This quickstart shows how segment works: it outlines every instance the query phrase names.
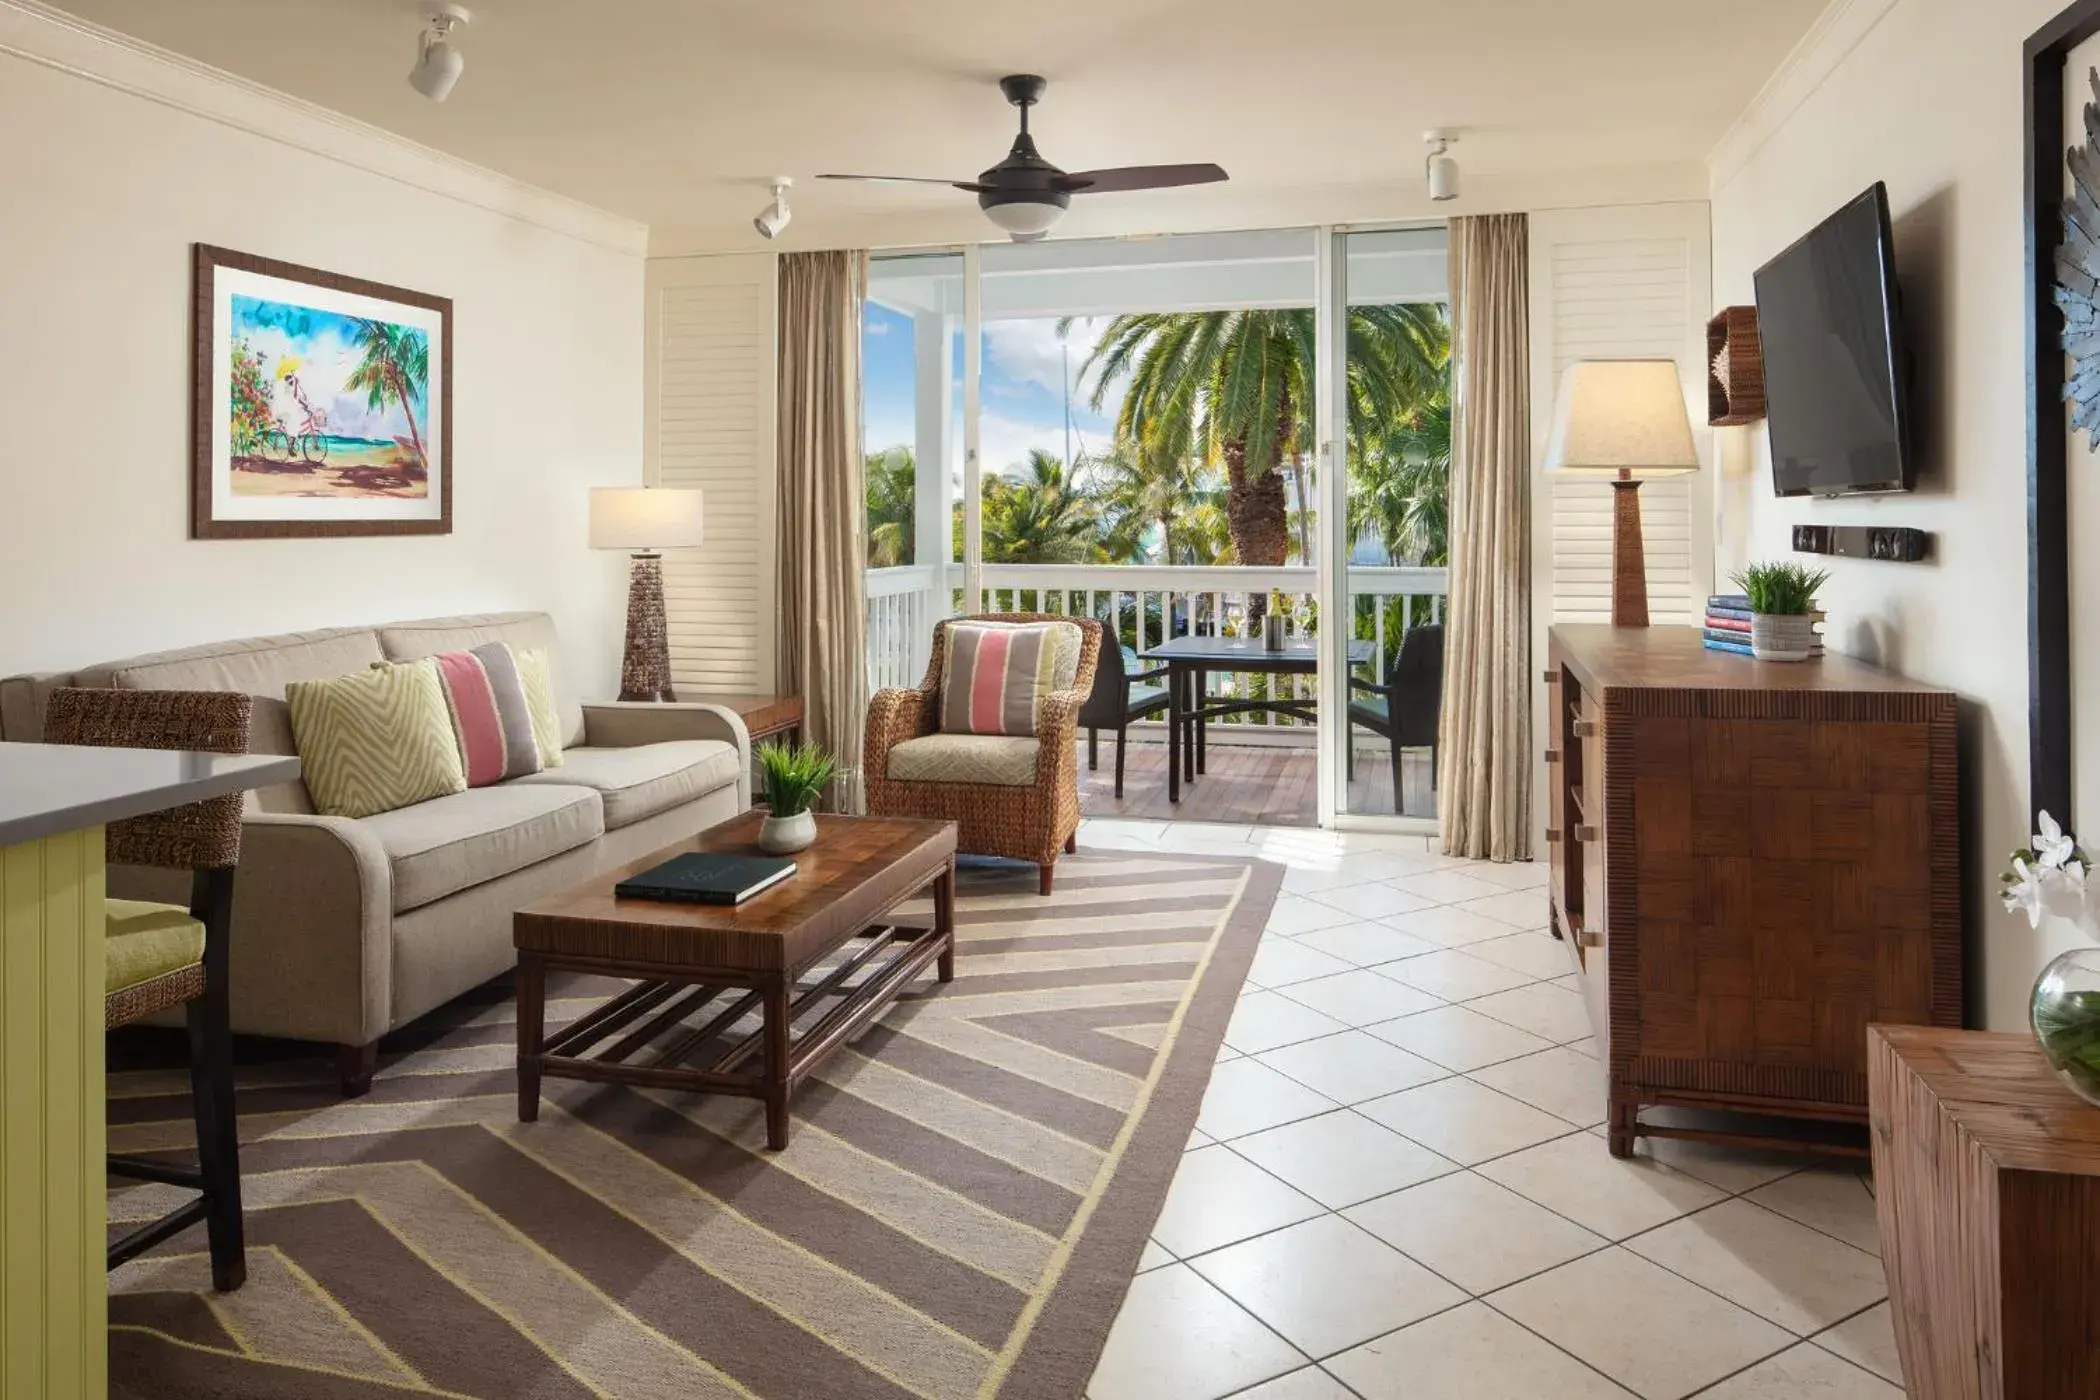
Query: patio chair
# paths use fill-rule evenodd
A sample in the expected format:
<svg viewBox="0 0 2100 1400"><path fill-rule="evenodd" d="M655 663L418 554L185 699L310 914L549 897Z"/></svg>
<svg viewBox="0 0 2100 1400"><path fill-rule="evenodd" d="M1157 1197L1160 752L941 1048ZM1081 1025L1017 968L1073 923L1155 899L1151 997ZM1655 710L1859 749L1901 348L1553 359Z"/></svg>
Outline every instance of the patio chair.
<svg viewBox="0 0 2100 1400"><path fill-rule="evenodd" d="M1088 770L1098 770L1098 740L1101 729L1114 729L1116 737L1114 795L1120 800L1124 792L1125 758L1128 725L1169 708L1169 693L1161 686L1146 684L1168 674L1164 666L1142 671L1135 650L1127 646L1103 644L1091 692L1080 711L1078 723L1088 730Z"/></svg>
<svg viewBox="0 0 2100 1400"><path fill-rule="evenodd" d="M1353 729L1361 725L1389 742L1395 811L1402 812L1402 750L1413 746L1430 749L1432 791L1435 787L1443 663L1443 630L1439 624L1410 628L1392 661L1382 685L1350 677L1351 698L1347 710L1346 744L1349 776L1354 777Z"/></svg>
<svg viewBox="0 0 2100 1400"><path fill-rule="evenodd" d="M1075 746L1079 712L1095 681L1102 629L1098 621L1057 615L1013 613L949 619L937 624L927 673L919 688L877 691L869 706L863 761L869 814L953 820L958 824L958 849L966 853L999 856L1038 864L1040 894L1051 894L1057 856L1074 848L1079 815ZM957 622L1064 623L1081 629L1081 642L1075 672L1042 700L1033 737L940 733L938 724L946 629Z"/></svg>
<svg viewBox="0 0 2100 1400"><path fill-rule="evenodd" d="M108 864L190 871L191 894L188 906L107 899L105 1023L110 1030L182 1006L188 1027L191 1094L199 1167L194 1172L159 1158L109 1154L105 1166L110 1175L183 1187L200 1193L195 1199L107 1245L107 1267L112 1269L200 1221L206 1225L211 1278L216 1291L234 1292L246 1281L230 1025L229 944L234 880L242 839L243 795L236 793L112 823L104 836ZM47 743L237 753L248 751L252 696L240 693L61 688L51 694L43 737Z"/></svg>

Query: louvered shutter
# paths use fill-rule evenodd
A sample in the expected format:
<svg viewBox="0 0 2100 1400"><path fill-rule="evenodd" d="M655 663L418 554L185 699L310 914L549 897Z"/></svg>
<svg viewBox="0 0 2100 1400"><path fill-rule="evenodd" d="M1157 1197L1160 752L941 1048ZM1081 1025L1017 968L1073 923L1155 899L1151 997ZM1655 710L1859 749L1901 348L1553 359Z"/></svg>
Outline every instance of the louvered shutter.
<svg viewBox="0 0 2100 1400"><path fill-rule="evenodd" d="M777 259L765 254L651 260L647 271L645 435L647 480L665 487L697 487L703 491L705 545L701 548L665 556L666 607L673 681L680 694L774 689L773 625L777 610L775 574Z"/></svg>
<svg viewBox="0 0 2100 1400"><path fill-rule="evenodd" d="M1531 311L1535 462L1542 462L1557 390L1566 365L1581 359L1668 357L1676 360L1694 406L1703 408L1704 328L1711 302L1710 224L1705 203L1537 212L1531 222ZM1612 487L1604 481L1542 475L1537 479L1534 554L1535 611L1541 622L1609 622L1612 547ZM1650 616L1655 624L1696 622L1702 614L1712 568L1711 437L1700 411L1693 420L1707 469L1698 476L1650 481L1640 488Z"/></svg>

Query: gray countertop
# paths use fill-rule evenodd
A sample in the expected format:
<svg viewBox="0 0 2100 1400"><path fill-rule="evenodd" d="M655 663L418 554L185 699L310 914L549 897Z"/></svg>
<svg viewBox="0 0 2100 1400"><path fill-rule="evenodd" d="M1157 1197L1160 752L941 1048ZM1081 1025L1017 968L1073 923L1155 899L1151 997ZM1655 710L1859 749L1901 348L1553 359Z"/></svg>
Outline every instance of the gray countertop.
<svg viewBox="0 0 2100 1400"><path fill-rule="evenodd" d="M279 784L297 779L300 769L297 757L10 743L0 743L0 848L234 792Z"/></svg>

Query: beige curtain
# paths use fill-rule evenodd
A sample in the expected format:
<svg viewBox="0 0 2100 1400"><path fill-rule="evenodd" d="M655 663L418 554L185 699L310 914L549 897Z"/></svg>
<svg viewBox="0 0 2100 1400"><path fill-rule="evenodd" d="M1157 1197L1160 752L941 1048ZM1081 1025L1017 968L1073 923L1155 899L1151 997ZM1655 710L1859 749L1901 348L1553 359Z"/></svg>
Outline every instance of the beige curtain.
<svg viewBox="0 0 2100 1400"><path fill-rule="evenodd" d="M1453 218L1449 228L1456 401L1449 497L1450 584L1440 736L1439 780L1443 850L1450 855L1503 862L1530 859L1532 843L1530 679L1530 450L1527 216L1518 214Z"/></svg>
<svg viewBox="0 0 2100 1400"><path fill-rule="evenodd" d="M866 703L864 489L861 450L861 320L868 256L860 250L784 254L779 272L778 553L780 615L777 631L778 688L804 699L804 736L832 753L840 767L831 798L834 810L861 809L860 763Z"/></svg>

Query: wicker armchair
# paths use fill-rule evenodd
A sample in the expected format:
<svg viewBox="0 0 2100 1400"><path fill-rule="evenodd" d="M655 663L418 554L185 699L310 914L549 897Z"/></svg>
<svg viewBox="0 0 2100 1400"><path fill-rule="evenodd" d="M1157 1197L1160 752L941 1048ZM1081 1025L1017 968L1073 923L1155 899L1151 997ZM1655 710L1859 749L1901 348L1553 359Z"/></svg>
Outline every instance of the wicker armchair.
<svg viewBox="0 0 2100 1400"><path fill-rule="evenodd" d="M199 1167L193 1171L156 1158L110 1154L105 1165L110 1175L196 1190L198 1197L107 1245L107 1266L112 1269L200 1221L206 1223L212 1283L219 1292L239 1290L246 1278L231 1044L228 972L234 878L242 841L242 796L236 793L112 823L104 838L109 863L191 871L189 906L107 900L105 1025L113 1029L179 1006L185 1009L190 1045L191 1094ZM43 735L47 743L237 753L248 751L252 698L241 693L62 688L51 693Z"/></svg>
<svg viewBox="0 0 2100 1400"><path fill-rule="evenodd" d="M1049 895L1059 852L1073 850L1079 814L1075 743L1079 712L1093 686L1102 634L1100 622L1058 615L1014 613L951 619L936 625L931 662L920 688L880 690L869 707L863 761L869 814L954 820L958 825L959 850L1032 862L1040 867L1039 890ZM936 733L946 627L960 621L1017 623L1069 622L1082 630L1082 648L1072 688L1053 692L1043 700L1035 741L1033 781L1026 785L973 781L916 781L891 778L891 752L897 745Z"/></svg>

